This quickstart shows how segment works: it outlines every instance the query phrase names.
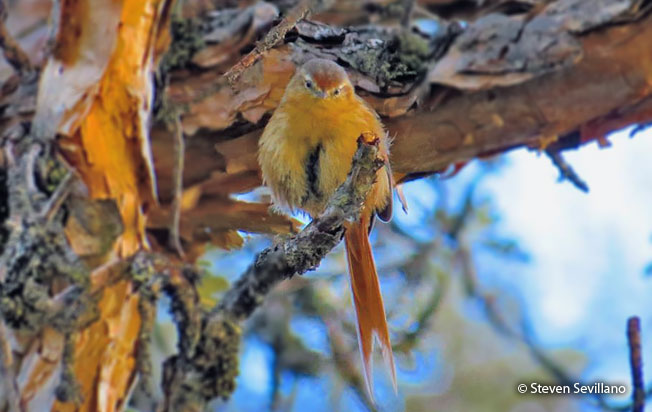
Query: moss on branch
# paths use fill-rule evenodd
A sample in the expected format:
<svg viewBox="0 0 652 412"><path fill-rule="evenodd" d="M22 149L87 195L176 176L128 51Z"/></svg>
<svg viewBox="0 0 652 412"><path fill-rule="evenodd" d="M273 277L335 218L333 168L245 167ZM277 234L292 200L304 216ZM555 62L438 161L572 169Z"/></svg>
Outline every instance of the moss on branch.
<svg viewBox="0 0 652 412"><path fill-rule="evenodd" d="M322 259L341 241L344 233L343 223L358 218L363 202L375 180L376 172L384 163L377 156L378 150L377 141L366 143L360 138L357 152L354 156L352 169L347 178L331 198L325 211L297 234L263 251L256 257L254 262L227 292L219 304L203 318L200 340L189 350L182 336L179 346L179 353L165 361L163 389L166 395L165 411L200 411L208 401L216 397L227 399L235 388L235 379L238 373L238 354L241 335L240 323L247 319L263 302L267 294L276 284L297 274L302 274L317 267Z"/></svg>

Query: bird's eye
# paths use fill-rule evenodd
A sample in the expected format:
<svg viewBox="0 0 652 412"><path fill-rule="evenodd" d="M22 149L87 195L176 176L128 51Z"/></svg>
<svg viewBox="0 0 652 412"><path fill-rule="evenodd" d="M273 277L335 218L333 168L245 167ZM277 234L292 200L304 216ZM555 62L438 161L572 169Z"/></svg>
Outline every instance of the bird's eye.
<svg viewBox="0 0 652 412"><path fill-rule="evenodd" d="M337 96L341 93L341 89L339 88L338 88L334 90L333 94L336 96Z"/></svg>
<svg viewBox="0 0 652 412"><path fill-rule="evenodd" d="M312 89L313 88L313 84L312 81L308 80L306 80L305 85L308 89Z"/></svg>

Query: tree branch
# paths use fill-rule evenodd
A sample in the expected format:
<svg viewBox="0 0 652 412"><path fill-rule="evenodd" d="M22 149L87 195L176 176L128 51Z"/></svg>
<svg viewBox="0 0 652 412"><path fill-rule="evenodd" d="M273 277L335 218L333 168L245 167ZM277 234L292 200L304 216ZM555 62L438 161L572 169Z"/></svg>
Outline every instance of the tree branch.
<svg viewBox="0 0 652 412"><path fill-rule="evenodd" d="M547 149L546 152L547 156L551 159L552 163L556 166L560 173L559 181L567 180L571 183L578 189L586 193L589 191L588 185L586 183L577 173L573 168L564 158L561 152L549 149Z"/></svg>
<svg viewBox="0 0 652 412"><path fill-rule="evenodd" d="M627 324L627 335L630 352L630 364L632 376L633 396L633 401L632 412L643 412L644 410L646 393L645 392L643 377L643 368L642 361L640 319L635 316L629 318Z"/></svg>
<svg viewBox="0 0 652 412"><path fill-rule="evenodd" d="M185 153L185 144L180 117L178 114L174 116L174 120L170 122L169 127L173 130L176 159L173 175L174 183L173 187L172 214L172 223L169 232L168 244L176 251L180 258L184 258L184 253L180 237L179 231L181 215L183 188L183 180Z"/></svg>
<svg viewBox="0 0 652 412"><path fill-rule="evenodd" d="M287 32L293 28L299 22L324 7L324 3L328 3L328 1L320 0L300 0L298 4L291 9L283 20L269 31L263 40L257 43L254 49L250 52L226 73L224 75L232 86L234 86L246 69L250 67L255 63L269 50L276 46L284 39Z"/></svg>
<svg viewBox="0 0 652 412"><path fill-rule="evenodd" d="M390 159L397 182L418 178L476 158L492 156L519 147L556 149L572 140L576 148L629 125L652 120L652 98L649 75L652 62L647 43L652 33L652 16L635 1L601 0L598 13L583 12L597 7L594 0L555 0L527 10L488 14L461 26L453 20L432 18L432 25L411 25L412 29L376 25L330 26L340 11L317 14L314 21L300 20L273 49L266 50L234 91L223 73L243 59L242 50L249 50L274 22L277 14L261 6L217 12L213 15L193 17L194 29L179 34L175 48L183 48L182 40L190 36L202 45L201 50L187 49L187 63L171 71L166 106L183 108L183 127L187 140L184 187L197 187L197 202L184 212L181 233L187 247L207 241L196 233L208 233L196 229L210 228L211 240L229 245L233 228L260 233L280 233L291 226L268 214L266 204L235 204L229 194L247 192L260 185L260 173L256 155L258 138L297 66L314 57L334 60L346 69L358 93L380 114L393 140ZM172 193L173 179L169 172L174 161L168 131L156 125L151 135L160 193ZM147 226L153 229L169 228L172 215L167 212L170 199L162 198L163 208L150 214Z"/></svg>
<svg viewBox="0 0 652 412"><path fill-rule="evenodd" d="M33 67L28 56L25 52L7 30L5 23L7 16L6 6L4 0L0 0L0 47L2 50L5 58L15 71L21 74L32 71Z"/></svg>
<svg viewBox="0 0 652 412"><path fill-rule="evenodd" d="M358 218L363 202L375 179L376 173L384 163L377 156L377 140L367 144L361 136L358 149L353 159L352 169L347 178L331 198L324 212L310 223L299 233L263 251L256 257L255 261L226 293L219 304L203 319L201 337L196 345L179 344L186 349L166 361L164 375L165 411L200 411L206 402L215 397L228 398L234 389L241 330L238 324L247 319L264 300L266 295L276 284L297 274L302 274L317 267L320 262L341 240L344 233L343 223Z"/></svg>

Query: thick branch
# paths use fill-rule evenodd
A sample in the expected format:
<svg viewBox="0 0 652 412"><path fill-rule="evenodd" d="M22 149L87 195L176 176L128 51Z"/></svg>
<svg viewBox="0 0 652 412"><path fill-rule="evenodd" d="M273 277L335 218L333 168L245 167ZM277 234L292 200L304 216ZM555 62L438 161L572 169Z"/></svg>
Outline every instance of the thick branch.
<svg viewBox="0 0 652 412"><path fill-rule="evenodd" d="M346 67L358 92L380 113L394 140L391 156L393 171L401 176L427 174L442 170L452 164L525 146L543 148L560 137L574 133L581 144L633 123L652 120L651 78L652 60L647 41L652 35L652 18L633 1L557 0L523 14L489 15L471 22L463 30L453 22L437 21L438 31L418 35L404 30L377 26L341 28L303 20L285 39L285 43L268 52L239 84L239 91L232 91L221 74L241 58L238 49L226 49L224 43L211 43L212 33L196 34L204 40L205 48L193 58L191 63L204 69L203 73L178 72L170 86L170 104L188 108L183 117L184 132L193 137L186 154L190 160L205 157L207 147L215 147L219 157L228 162L233 156L231 149L238 148L240 157L234 166L220 164L213 159L202 162L187 162L184 187L218 179L223 183L238 179L243 184L232 192L247 191L257 183L242 178L245 170L254 175L258 172L255 157L257 138L297 65L313 57L331 58ZM160 143L169 139L154 133L154 149L163 194L167 193L168 183L165 175L171 150ZM198 103L207 84L216 85L216 91ZM256 40L253 34L250 39L240 38L238 45ZM254 33L237 25L238 32ZM230 169L239 173L230 180ZM224 63L215 64L217 54ZM222 143L233 139L240 142L231 144Z"/></svg>
<svg viewBox="0 0 652 412"><path fill-rule="evenodd" d="M237 90L233 90L223 74L243 58L242 51L249 50L275 25L279 10L269 2L259 2L250 7L205 13L173 28L173 49L183 56L170 73L169 99L160 107L184 110L181 117L187 141L183 187L192 190L190 206L185 208L178 230L189 260L198 255L206 242L229 248L243 244L236 230L276 234L294 229L294 223L279 215L269 215L265 204L238 202L229 195L250 191L261 184L257 158L257 139L297 65L314 56L335 60L347 69L358 93L380 113L394 141L390 158L397 180L411 179L446 169L450 165L503 152L518 147L576 147L630 124L649 122L652 117L652 56L648 43L652 33L651 3L632 0L557 0L540 3L539 7L482 15L497 8L478 8L479 15L463 27L430 15L435 31L414 30L376 25L345 27L330 26L316 21L302 20L240 78ZM170 209L176 182L172 172L177 161L169 132L160 123L150 134L162 207L150 211L147 225L165 241L174 216ZM19 89L0 101L9 108L2 119L17 122L30 109ZM323 21L333 22L337 12L315 15Z"/></svg>
<svg viewBox="0 0 652 412"><path fill-rule="evenodd" d="M166 394L166 411L200 411L207 401L218 396L226 399L234 389L234 380L237 374L237 361L240 332L238 324L247 319L262 302L269 291L278 283L297 274L302 274L317 267L319 263L342 239L345 222L357 219L364 200L375 180L376 172L384 163L377 156L377 144L364 143L360 138L359 147L353 159L353 167L346 180L338 189L330 200L325 211L297 234L261 252L254 262L225 295L218 306L203 320L201 337L197 345L191 348L186 345L186 350L166 362L164 376L164 390Z"/></svg>
<svg viewBox="0 0 652 412"><path fill-rule="evenodd" d="M649 74L652 67L652 55L645 45L652 34L652 17L647 17L635 23L577 35L582 55L577 63L508 87L482 87L478 90L469 90L462 93L452 93L440 104L429 102L411 115L398 117L387 122L390 129L396 136L392 152L392 162L395 170L407 173L421 173L440 170L450 164L523 146L545 147L546 143L573 132L580 136L578 143L587 142L633 123L649 120L652 116L652 100L649 95L651 81ZM466 78L482 81L483 76L470 74ZM494 74L496 80L502 75Z"/></svg>

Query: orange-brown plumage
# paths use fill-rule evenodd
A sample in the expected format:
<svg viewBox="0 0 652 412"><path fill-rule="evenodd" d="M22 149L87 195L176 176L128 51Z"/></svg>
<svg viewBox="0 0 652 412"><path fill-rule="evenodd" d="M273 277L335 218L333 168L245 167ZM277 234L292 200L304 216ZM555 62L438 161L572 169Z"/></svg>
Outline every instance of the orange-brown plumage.
<svg viewBox="0 0 652 412"><path fill-rule="evenodd" d="M378 278L368 237L368 232L375 215L386 221L391 217L392 203L392 182L388 159L388 141L382 124L376 113L356 94L344 69L335 63L324 59L312 59L299 68L287 86L284 96L265 129L259 143L259 158L264 182L271 188L275 204L292 209L302 209L314 217L323 211L329 198L344 181L351 168L352 159L357 147L357 139L361 134L371 133L380 138L379 149L387 164L377 172L377 178L365 201L360 220L346 225L345 240L353 295L357 318L360 349L362 355L365 380L371 397L371 358L374 334L379 339L383 355L395 386L395 375L393 357Z"/></svg>

